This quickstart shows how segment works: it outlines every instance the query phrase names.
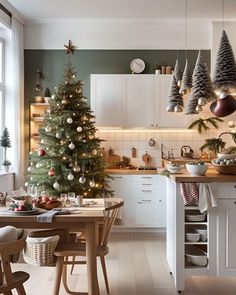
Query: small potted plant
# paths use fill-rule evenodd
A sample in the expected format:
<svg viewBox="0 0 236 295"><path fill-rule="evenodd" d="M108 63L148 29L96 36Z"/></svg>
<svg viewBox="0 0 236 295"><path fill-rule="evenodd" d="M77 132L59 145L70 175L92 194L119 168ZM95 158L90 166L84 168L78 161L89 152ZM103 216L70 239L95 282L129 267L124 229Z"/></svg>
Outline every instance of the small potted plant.
<svg viewBox="0 0 236 295"><path fill-rule="evenodd" d="M7 148L10 148L11 146L10 137L9 132L7 128L5 128L1 137L0 144L0 146L4 148L4 154L2 166L2 170L5 172L7 172L9 171L9 167L11 164L12 163L8 160L7 160L6 156L7 152Z"/></svg>

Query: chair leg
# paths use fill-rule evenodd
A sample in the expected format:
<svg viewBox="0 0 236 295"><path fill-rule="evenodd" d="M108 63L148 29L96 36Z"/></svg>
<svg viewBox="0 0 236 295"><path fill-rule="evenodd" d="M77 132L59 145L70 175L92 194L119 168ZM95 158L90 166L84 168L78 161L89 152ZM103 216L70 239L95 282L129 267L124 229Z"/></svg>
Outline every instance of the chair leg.
<svg viewBox="0 0 236 295"><path fill-rule="evenodd" d="M100 259L102 267L104 278L105 283L106 287L107 294L110 294L109 286L108 281L107 273L106 269L105 258L104 256L100 256Z"/></svg>
<svg viewBox="0 0 236 295"><path fill-rule="evenodd" d="M16 288L18 295L26 295L26 294L23 284L21 285L20 286Z"/></svg>
<svg viewBox="0 0 236 295"><path fill-rule="evenodd" d="M70 274L72 275L75 265L75 262L76 256L73 256L72 258L72 262Z"/></svg>
<svg viewBox="0 0 236 295"><path fill-rule="evenodd" d="M56 266L55 278L54 285L53 295L59 295L60 286L62 273L64 258L65 257L57 257Z"/></svg>

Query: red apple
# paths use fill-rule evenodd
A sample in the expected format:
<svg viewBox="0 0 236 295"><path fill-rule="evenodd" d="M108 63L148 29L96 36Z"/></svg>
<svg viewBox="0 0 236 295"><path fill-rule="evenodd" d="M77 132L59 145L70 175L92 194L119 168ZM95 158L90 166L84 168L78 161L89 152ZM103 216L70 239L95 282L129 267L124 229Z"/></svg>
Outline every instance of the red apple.
<svg viewBox="0 0 236 295"><path fill-rule="evenodd" d="M49 201L49 197L47 196L43 196L42 199L43 202L48 202Z"/></svg>

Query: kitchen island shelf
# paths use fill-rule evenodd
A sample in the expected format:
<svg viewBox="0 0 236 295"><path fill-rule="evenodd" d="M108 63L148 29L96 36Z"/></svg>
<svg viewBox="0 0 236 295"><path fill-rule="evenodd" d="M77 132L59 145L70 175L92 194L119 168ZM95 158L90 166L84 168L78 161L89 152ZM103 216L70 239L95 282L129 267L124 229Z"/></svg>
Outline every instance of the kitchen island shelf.
<svg viewBox="0 0 236 295"><path fill-rule="evenodd" d="M206 225L209 223L205 222L201 222L197 221L199 222L192 221L194 222L185 221L185 224L188 225Z"/></svg>

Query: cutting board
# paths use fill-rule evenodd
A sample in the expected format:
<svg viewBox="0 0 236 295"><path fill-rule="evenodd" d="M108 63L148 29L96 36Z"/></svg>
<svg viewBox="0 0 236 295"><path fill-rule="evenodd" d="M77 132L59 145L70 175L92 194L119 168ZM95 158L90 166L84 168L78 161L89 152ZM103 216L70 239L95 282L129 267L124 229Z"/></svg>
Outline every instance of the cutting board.
<svg viewBox="0 0 236 295"><path fill-rule="evenodd" d="M119 155L114 154L113 151L109 150L108 156L107 159L108 164L110 168L112 168L116 166L116 163L120 162L120 160L121 160Z"/></svg>
<svg viewBox="0 0 236 295"><path fill-rule="evenodd" d="M146 166L150 165L152 158L147 152L142 156L142 160L144 161L145 165Z"/></svg>

